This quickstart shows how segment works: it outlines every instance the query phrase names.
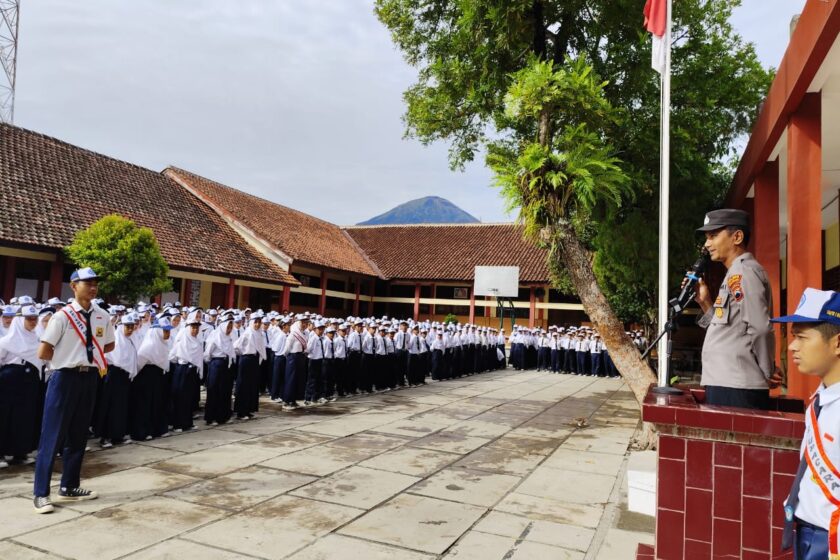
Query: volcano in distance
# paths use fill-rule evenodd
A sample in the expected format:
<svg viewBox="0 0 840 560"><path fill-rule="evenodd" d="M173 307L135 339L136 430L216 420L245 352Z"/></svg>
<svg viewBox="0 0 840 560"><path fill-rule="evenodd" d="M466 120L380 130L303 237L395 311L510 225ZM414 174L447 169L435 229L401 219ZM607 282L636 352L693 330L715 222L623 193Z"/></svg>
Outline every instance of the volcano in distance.
<svg viewBox="0 0 840 560"><path fill-rule="evenodd" d="M443 198L435 196L430 196L409 201L357 225L417 224L432 223L479 223L478 219L461 209L451 202Z"/></svg>

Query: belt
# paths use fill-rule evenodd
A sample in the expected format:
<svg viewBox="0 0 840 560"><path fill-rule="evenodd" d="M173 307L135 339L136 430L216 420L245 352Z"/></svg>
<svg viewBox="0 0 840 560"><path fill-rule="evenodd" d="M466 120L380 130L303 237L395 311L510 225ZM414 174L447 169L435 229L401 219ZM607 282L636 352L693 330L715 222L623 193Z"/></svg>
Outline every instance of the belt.
<svg viewBox="0 0 840 560"><path fill-rule="evenodd" d="M66 371L70 371L82 373L94 371L98 372L98 368L93 366L77 366L79 367L65 368L60 368L60 370Z"/></svg>
<svg viewBox="0 0 840 560"><path fill-rule="evenodd" d="M829 532L823 528L807 522L800 519L800 518L796 517L794 519L797 526L808 528L814 531Z"/></svg>

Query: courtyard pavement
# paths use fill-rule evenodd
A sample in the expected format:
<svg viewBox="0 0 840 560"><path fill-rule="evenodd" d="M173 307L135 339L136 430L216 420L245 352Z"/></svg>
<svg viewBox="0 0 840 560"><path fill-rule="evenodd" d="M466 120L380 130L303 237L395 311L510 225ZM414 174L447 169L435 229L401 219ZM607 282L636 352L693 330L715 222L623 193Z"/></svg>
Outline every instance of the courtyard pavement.
<svg viewBox="0 0 840 560"><path fill-rule="evenodd" d="M32 510L32 466L18 466L0 471L0 559L69 558L104 560L111 558L201 560L256 558L400 560L460 559L501 560L633 558L637 541L651 542L644 522L640 532L620 526L627 448L640 420L637 403L621 380L507 370L354 398L288 413L264 399L257 419L197 430L156 440L99 451L93 443L83 468L83 486L98 491L99 499L59 508L53 514L39 515Z"/></svg>

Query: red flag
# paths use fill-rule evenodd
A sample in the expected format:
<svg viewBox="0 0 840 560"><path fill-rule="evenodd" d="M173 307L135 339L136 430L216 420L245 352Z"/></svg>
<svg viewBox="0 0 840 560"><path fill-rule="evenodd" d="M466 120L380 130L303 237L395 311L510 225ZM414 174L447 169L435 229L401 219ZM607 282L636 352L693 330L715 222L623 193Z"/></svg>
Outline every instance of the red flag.
<svg viewBox="0 0 840 560"><path fill-rule="evenodd" d="M667 0L647 0L644 8L645 24L646 29L654 35L661 38L665 33L666 29L667 9Z"/></svg>

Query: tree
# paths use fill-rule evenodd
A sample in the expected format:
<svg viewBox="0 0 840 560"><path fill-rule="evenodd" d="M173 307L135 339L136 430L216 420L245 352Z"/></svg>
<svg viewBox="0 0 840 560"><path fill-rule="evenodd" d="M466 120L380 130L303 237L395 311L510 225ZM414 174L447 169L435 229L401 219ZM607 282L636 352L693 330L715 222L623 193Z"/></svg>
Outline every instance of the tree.
<svg viewBox="0 0 840 560"><path fill-rule="evenodd" d="M450 164L455 170L487 150L490 165L501 166L502 149L526 158L518 161L524 170L544 160L547 169L560 169L564 155L555 148L575 138L564 125L574 123L572 114L558 115L552 105L536 120L529 114L511 112L512 86L565 71L584 77L579 67L563 68L567 57L588 62L609 84L599 84L598 99L613 108L622 125L592 124L577 133L589 141L588 152L575 157L611 166L598 172L613 177L623 204L609 203L614 194L591 188L595 200L571 209L569 225L545 232L555 278L571 276L578 267L595 274L580 286L581 277L571 281L591 318L617 330L620 319L652 321L656 298L659 78L650 68L650 41L641 23L643 0L376 0L376 12L409 63L418 68L418 81L405 92L407 135L426 143L442 140L450 143ZM673 282L676 286L682 261L693 260L697 239L693 230L703 212L714 204L730 181L735 140L748 131L772 76L759 65L753 48L734 33L727 20L741 0L683 0L675 2L672 91L672 168L671 255ZM571 174L560 182L584 180ZM621 329L620 345L629 347ZM564 249L562 237L574 241ZM618 349L606 339L612 355ZM645 388L634 387L637 398ZM623 375L628 371L616 360ZM640 378L651 379L649 370Z"/></svg>
<svg viewBox="0 0 840 560"><path fill-rule="evenodd" d="M101 297L133 301L140 297L171 291L172 285L168 277L168 267L161 254L159 245L151 229L137 226L132 220L119 215L113 214L104 217L77 233L72 244L65 248L65 253L71 261L83 267L90 267L103 276L98 286Z"/></svg>
<svg viewBox="0 0 840 560"><path fill-rule="evenodd" d="M508 133L502 139L489 143L487 160L510 207L518 209L528 237L551 248L553 264L562 263L590 318L597 327L617 367L640 402L655 377L647 364L639 359L638 351L626 335L624 325L614 313L595 276L588 229L594 220L617 208L633 196L629 180L608 139L608 130L621 122L621 113L607 101L603 91L605 86L582 56L556 68L553 62L533 57L527 66L513 75L513 82L504 98Z"/></svg>

